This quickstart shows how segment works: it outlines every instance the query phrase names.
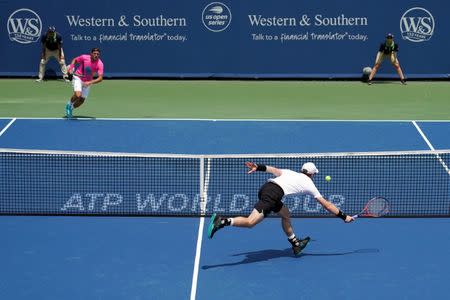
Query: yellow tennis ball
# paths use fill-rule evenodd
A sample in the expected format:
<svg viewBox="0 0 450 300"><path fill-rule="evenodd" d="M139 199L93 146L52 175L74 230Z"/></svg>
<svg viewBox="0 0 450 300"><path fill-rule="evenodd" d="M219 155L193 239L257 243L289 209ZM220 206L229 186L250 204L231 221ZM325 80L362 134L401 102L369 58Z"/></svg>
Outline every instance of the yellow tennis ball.
<svg viewBox="0 0 450 300"><path fill-rule="evenodd" d="M325 175L325 179L327 182L331 181L331 176L327 175L326 177Z"/></svg>

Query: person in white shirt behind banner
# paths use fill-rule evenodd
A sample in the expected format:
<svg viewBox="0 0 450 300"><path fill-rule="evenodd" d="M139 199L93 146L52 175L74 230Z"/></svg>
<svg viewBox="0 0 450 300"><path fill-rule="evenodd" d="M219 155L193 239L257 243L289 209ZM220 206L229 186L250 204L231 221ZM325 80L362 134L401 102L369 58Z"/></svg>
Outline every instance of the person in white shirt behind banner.
<svg viewBox="0 0 450 300"><path fill-rule="evenodd" d="M326 210L340 218L347 223L354 221L352 217L347 215L341 211L332 203L324 198L317 189L313 181L313 176L319 172L315 165L311 161L302 165L301 172L297 172L287 169L279 169L275 167L249 162L245 163L249 169L248 174L258 171L267 172L272 174L276 177L269 179L260 189L258 195L259 200L255 205L253 210L249 216L245 217L225 218L214 213L211 217L210 223L208 229L208 237L211 239L218 230L227 226L245 227L251 228L262 221L266 216L272 212L277 213L281 218L281 222L282 228L292 246L293 251L295 255L299 255L309 242L309 237L302 239L297 238L291 225L289 209L282 202L282 197L294 194L308 194L314 197Z"/></svg>

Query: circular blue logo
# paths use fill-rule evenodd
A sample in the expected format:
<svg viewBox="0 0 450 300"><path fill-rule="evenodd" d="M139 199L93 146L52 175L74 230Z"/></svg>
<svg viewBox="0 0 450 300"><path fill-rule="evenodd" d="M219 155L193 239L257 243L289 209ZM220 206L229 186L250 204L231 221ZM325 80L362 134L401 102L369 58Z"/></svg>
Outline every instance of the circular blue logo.
<svg viewBox="0 0 450 300"><path fill-rule="evenodd" d="M38 14L31 10L26 8L22 8L15 11L9 16L7 26L9 37L11 41L15 41L22 44L26 44L38 41L40 37L42 29L42 23L40 18Z"/></svg>
<svg viewBox="0 0 450 300"><path fill-rule="evenodd" d="M207 5L204 9L202 13L202 21L205 27L209 30L215 32L220 32L226 29L230 25L232 17L230 9L224 4L220 2L214 2Z"/></svg>
<svg viewBox="0 0 450 300"><path fill-rule="evenodd" d="M414 7L406 11L401 18L400 23L400 30L402 34L402 38L414 42L421 42L430 40L434 32L435 22L432 14L427 10L423 8L419 7Z"/></svg>

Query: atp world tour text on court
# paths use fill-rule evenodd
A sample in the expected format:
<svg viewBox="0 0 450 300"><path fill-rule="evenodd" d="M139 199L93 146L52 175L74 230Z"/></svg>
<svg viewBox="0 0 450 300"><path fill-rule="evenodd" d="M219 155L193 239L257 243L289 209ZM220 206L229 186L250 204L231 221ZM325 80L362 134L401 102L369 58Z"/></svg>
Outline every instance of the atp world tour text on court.
<svg viewBox="0 0 450 300"><path fill-rule="evenodd" d="M206 201L205 212L238 213L250 209L256 200L256 196L252 196L244 194L224 194L203 195L203 200L200 194L189 195L184 193L164 193L160 194L150 193L145 194L141 193L132 194L88 192L90 193L73 193L67 201L61 206L60 211L74 213L111 212L124 211L127 213L153 213L162 212L194 214L200 211L202 206ZM308 195L293 196L285 197L284 202L291 211L302 211L308 213L317 213L323 210L322 206L314 199ZM339 208L345 204L345 195L329 195L328 199Z"/></svg>

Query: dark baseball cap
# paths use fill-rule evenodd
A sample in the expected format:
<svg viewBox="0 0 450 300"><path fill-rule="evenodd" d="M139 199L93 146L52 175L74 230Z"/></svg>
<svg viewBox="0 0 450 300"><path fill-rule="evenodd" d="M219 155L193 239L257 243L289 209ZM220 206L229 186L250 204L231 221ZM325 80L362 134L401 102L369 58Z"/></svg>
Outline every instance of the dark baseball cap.
<svg viewBox="0 0 450 300"><path fill-rule="evenodd" d="M393 34L389 33L386 35L387 40L388 39L392 39L394 37Z"/></svg>

